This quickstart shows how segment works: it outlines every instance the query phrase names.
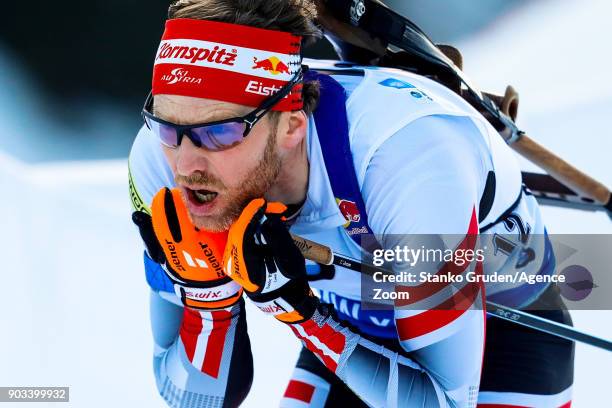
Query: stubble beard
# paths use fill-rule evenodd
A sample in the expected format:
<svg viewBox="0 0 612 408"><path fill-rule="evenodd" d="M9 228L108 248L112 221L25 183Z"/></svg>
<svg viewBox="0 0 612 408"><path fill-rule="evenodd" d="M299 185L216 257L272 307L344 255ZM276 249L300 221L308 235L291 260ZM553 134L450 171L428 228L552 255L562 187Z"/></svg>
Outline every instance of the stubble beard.
<svg viewBox="0 0 612 408"><path fill-rule="evenodd" d="M219 232L228 230L232 224L236 221L248 203L254 199L262 197L273 185L279 176L281 168L281 159L278 153L276 145L276 126L274 126L269 135L267 143L261 158L254 168L248 172L246 177L239 183L237 188L227 189L223 192L224 199L228 204L219 215L211 216L198 216L190 215L195 226L201 229L213 232Z"/></svg>

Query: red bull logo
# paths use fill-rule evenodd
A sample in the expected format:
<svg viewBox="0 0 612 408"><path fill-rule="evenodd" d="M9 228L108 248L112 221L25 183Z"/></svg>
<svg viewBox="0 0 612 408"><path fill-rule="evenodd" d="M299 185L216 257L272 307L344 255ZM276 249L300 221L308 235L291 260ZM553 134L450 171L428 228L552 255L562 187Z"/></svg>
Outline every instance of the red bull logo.
<svg viewBox="0 0 612 408"><path fill-rule="evenodd" d="M276 75L283 73L290 74L289 67L283 62L275 56L273 56L268 58L259 60L254 56L254 64L252 69L262 69L271 73L271 74Z"/></svg>
<svg viewBox="0 0 612 408"><path fill-rule="evenodd" d="M348 200L340 199L336 198L337 203L341 213L347 221L347 223L343 225L346 226L353 222L360 222L360 215L359 210L356 203Z"/></svg>

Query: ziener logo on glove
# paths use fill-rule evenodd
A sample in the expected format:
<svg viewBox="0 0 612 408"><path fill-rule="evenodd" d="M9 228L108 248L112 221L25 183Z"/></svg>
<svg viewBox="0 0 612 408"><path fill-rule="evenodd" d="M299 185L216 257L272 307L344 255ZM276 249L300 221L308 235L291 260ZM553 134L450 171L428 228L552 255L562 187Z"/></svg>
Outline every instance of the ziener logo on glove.
<svg viewBox="0 0 612 408"><path fill-rule="evenodd" d="M223 278L226 277L221 264L216 258L212 249L210 249L208 245L200 242L199 244L208 260L210 265L214 269L216 273L219 278Z"/></svg>
<svg viewBox="0 0 612 408"><path fill-rule="evenodd" d="M232 246L231 253L231 258L228 262L227 269L228 274L234 275L238 278L242 280L243 279L241 275L240 268L240 264L238 255L238 251L236 247L237 246Z"/></svg>
<svg viewBox="0 0 612 408"><path fill-rule="evenodd" d="M171 241L165 240L168 250L170 251L171 259L172 264L179 270L184 272L186 271L181 262L177 254L175 244Z"/></svg>

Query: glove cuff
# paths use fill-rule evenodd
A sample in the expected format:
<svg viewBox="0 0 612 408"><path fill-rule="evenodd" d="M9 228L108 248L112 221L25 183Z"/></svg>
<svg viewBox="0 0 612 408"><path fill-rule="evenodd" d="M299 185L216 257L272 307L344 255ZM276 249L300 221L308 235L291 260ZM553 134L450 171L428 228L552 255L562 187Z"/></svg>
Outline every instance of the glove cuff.
<svg viewBox="0 0 612 408"><path fill-rule="evenodd" d="M267 301L262 301L255 296L248 294L251 299L256 306L265 313L272 315L278 320L289 324L300 323L310 319L316 310L320 300L308 289L308 293L302 295L298 301L284 297L279 297L275 299Z"/></svg>
<svg viewBox="0 0 612 408"><path fill-rule="evenodd" d="M242 295L242 289L235 281L230 281L220 285L209 287L198 287L184 286L179 283L174 283L175 293L181 300L184 305L193 309L222 309L236 304Z"/></svg>

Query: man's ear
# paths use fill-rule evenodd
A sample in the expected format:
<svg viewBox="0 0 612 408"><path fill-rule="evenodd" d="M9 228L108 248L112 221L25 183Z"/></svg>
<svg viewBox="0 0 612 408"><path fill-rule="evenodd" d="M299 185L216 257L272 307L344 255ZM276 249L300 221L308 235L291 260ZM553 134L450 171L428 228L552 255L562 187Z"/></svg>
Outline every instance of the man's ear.
<svg viewBox="0 0 612 408"><path fill-rule="evenodd" d="M282 115L279 122L280 140L281 147L288 149L294 148L295 146L299 145L306 135L307 131L308 118L304 111L297 111L287 112Z"/></svg>

